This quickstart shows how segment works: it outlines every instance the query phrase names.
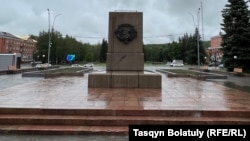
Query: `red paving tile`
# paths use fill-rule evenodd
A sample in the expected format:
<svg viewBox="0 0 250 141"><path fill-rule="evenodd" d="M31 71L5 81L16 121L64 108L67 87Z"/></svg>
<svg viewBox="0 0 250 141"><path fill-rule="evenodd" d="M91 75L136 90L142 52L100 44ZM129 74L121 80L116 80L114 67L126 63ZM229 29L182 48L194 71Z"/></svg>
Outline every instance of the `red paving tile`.
<svg viewBox="0 0 250 141"><path fill-rule="evenodd" d="M246 92L241 91L225 87L216 83L207 81L201 81L190 78L169 78L162 74L162 89L126 89L118 88L114 89L100 88L88 88L87 84L88 76L87 74L83 77L63 77L51 79L43 79L39 81L31 83L27 83L3 89L0 89L0 107L27 108L48 108L71 109L141 109L182 110L250 110L250 94Z"/></svg>

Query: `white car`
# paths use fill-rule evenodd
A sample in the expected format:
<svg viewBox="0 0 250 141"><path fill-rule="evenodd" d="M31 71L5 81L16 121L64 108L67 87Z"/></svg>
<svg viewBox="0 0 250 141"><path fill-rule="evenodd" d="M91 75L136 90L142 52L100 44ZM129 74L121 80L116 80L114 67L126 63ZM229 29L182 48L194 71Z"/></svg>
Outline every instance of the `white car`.
<svg viewBox="0 0 250 141"><path fill-rule="evenodd" d="M217 65L221 68L225 67L224 66L224 64Z"/></svg>
<svg viewBox="0 0 250 141"><path fill-rule="evenodd" d="M71 67L83 67L78 64L72 64Z"/></svg>
<svg viewBox="0 0 250 141"><path fill-rule="evenodd" d="M172 67L184 67L183 60L173 60L173 62L169 65Z"/></svg>
<svg viewBox="0 0 250 141"><path fill-rule="evenodd" d="M46 66L44 67L51 67L51 64L47 63L43 64Z"/></svg>
<svg viewBox="0 0 250 141"><path fill-rule="evenodd" d="M36 68L42 68L51 67L51 64L46 63L44 64L38 64L37 63Z"/></svg>
<svg viewBox="0 0 250 141"><path fill-rule="evenodd" d="M43 67L42 66L41 64L38 64L34 67L39 68Z"/></svg>
<svg viewBox="0 0 250 141"><path fill-rule="evenodd" d="M173 67L184 67L184 64L183 64L179 63L181 64L177 63L176 64L174 63L170 65Z"/></svg>
<svg viewBox="0 0 250 141"><path fill-rule="evenodd" d="M85 63L84 67L92 67L90 68L94 67L94 64L90 63L86 64Z"/></svg>

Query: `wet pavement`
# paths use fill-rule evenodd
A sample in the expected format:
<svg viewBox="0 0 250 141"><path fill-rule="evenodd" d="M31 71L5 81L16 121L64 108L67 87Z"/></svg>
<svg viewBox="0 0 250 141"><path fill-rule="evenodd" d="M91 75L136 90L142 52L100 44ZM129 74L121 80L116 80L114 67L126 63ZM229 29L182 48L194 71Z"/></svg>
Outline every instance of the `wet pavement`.
<svg viewBox="0 0 250 141"><path fill-rule="evenodd" d="M22 77L21 74L16 74L12 75L0 75L0 107L11 107L34 108L53 108L84 109L88 108L103 109L174 109L207 110L236 110L240 109L245 110L250 110L250 91L244 91L225 85L230 84L249 86L249 78L241 78L231 77L227 80L215 80L201 81L190 78L169 78L162 74L162 89L114 89L88 88L88 74L82 77L60 77L52 79L36 78Z"/></svg>
<svg viewBox="0 0 250 141"><path fill-rule="evenodd" d="M0 75L0 107L10 107L33 108L44 108L83 109L142 109L169 109L212 110L233 110L237 109L248 110L250 109L250 92L244 91L223 85L232 82L235 78L228 78L231 80L226 80L216 81L212 80L206 81L201 81L190 78L169 78L162 74L162 89L114 89L92 88L88 88L87 84L88 78L88 73L83 77L60 77L52 79L34 78L22 78L20 73L13 75ZM246 81L237 80L237 84L248 85L249 78L244 78Z"/></svg>
<svg viewBox="0 0 250 141"><path fill-rule="evenodd" d="M228 79L223 79L219 80L221 79L215 80L217 79L211 80L207 80L209 81L217 83L217 84L225 86L229 88L236 89L242 91L244 91L250 93L250 77L242 77L232 76L228 76Z"/></svg>
<svg viewBox="0 0 250 141"><path fill-rule="evenodd" d="M250 93L249 89L250 85L250 78L234 77L230 77L226 80L212 80L202 81L190 78L169 78L162 74L162 89L116 89L88 88L88 73L83 77L60 77L51 79L37 78L22 78L21 74L16 74L12 75L0 75L0 107L41 108L77 109L137 109L186 110L250 110ZM59 136L6 135L0 135L0 140L59 140L84 140L96 140L100 141L112 140L119 141L128 140L128 136L63 136L66 138L57 137ZM244 87L244 90L238 87Z"/></svg>
<svg viewBox="0 0 250 141"><path fill-rule="evenodd" d="M128 136L113 136L97 135L93 136L89 135L14 135L1 135L0 133L0 141L129 141Z"/></svg>

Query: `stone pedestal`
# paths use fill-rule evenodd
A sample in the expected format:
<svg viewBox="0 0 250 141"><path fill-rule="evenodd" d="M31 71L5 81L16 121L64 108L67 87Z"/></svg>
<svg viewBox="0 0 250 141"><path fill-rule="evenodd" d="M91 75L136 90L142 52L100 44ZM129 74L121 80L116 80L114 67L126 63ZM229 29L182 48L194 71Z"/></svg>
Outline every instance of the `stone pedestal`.
<svg viewBox="0 0 250 141"><path fill-rule="evenodd" d="M107 71L143 71L144 69L144 54L142 53L107 53Z"/></svg>
<svg viewBox="0 0 250 141"><path fill-rule="evenodd" d="M107 64L107 71L102 73L95 73L89 74L88 83L88 87L93 88L161 88L161 75L153 73L148 73L144 71L144 59L142 35L143 26L143 22L142 12L109 12L109 37L108 41Z"/></svg>
<svg viewBox="0 0 250 141"><path fill-rule="evenodd" d="M91 88L145 88L160 89L161 87L161 75L154 73L143 71L107 71L109 72L90 73L88 79L89 83L88 87Z"/></svg>

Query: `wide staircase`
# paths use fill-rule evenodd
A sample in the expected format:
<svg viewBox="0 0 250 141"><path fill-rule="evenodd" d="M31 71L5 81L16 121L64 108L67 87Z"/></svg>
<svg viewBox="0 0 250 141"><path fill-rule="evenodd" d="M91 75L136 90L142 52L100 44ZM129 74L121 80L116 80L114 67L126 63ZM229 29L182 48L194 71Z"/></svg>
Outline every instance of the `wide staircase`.
<svg viewBox="0 0 250 141"><path fill-rule="evenodd" d="M9 134L13 133L18 134L70 134L77 135L84 134L95 135L128 135L129 125L199 125L240 125L250 125L250 111L210 111L188 110L130 110L108 109L41 109L19 108L0 108L0 133L5 133Z"/></svg>

